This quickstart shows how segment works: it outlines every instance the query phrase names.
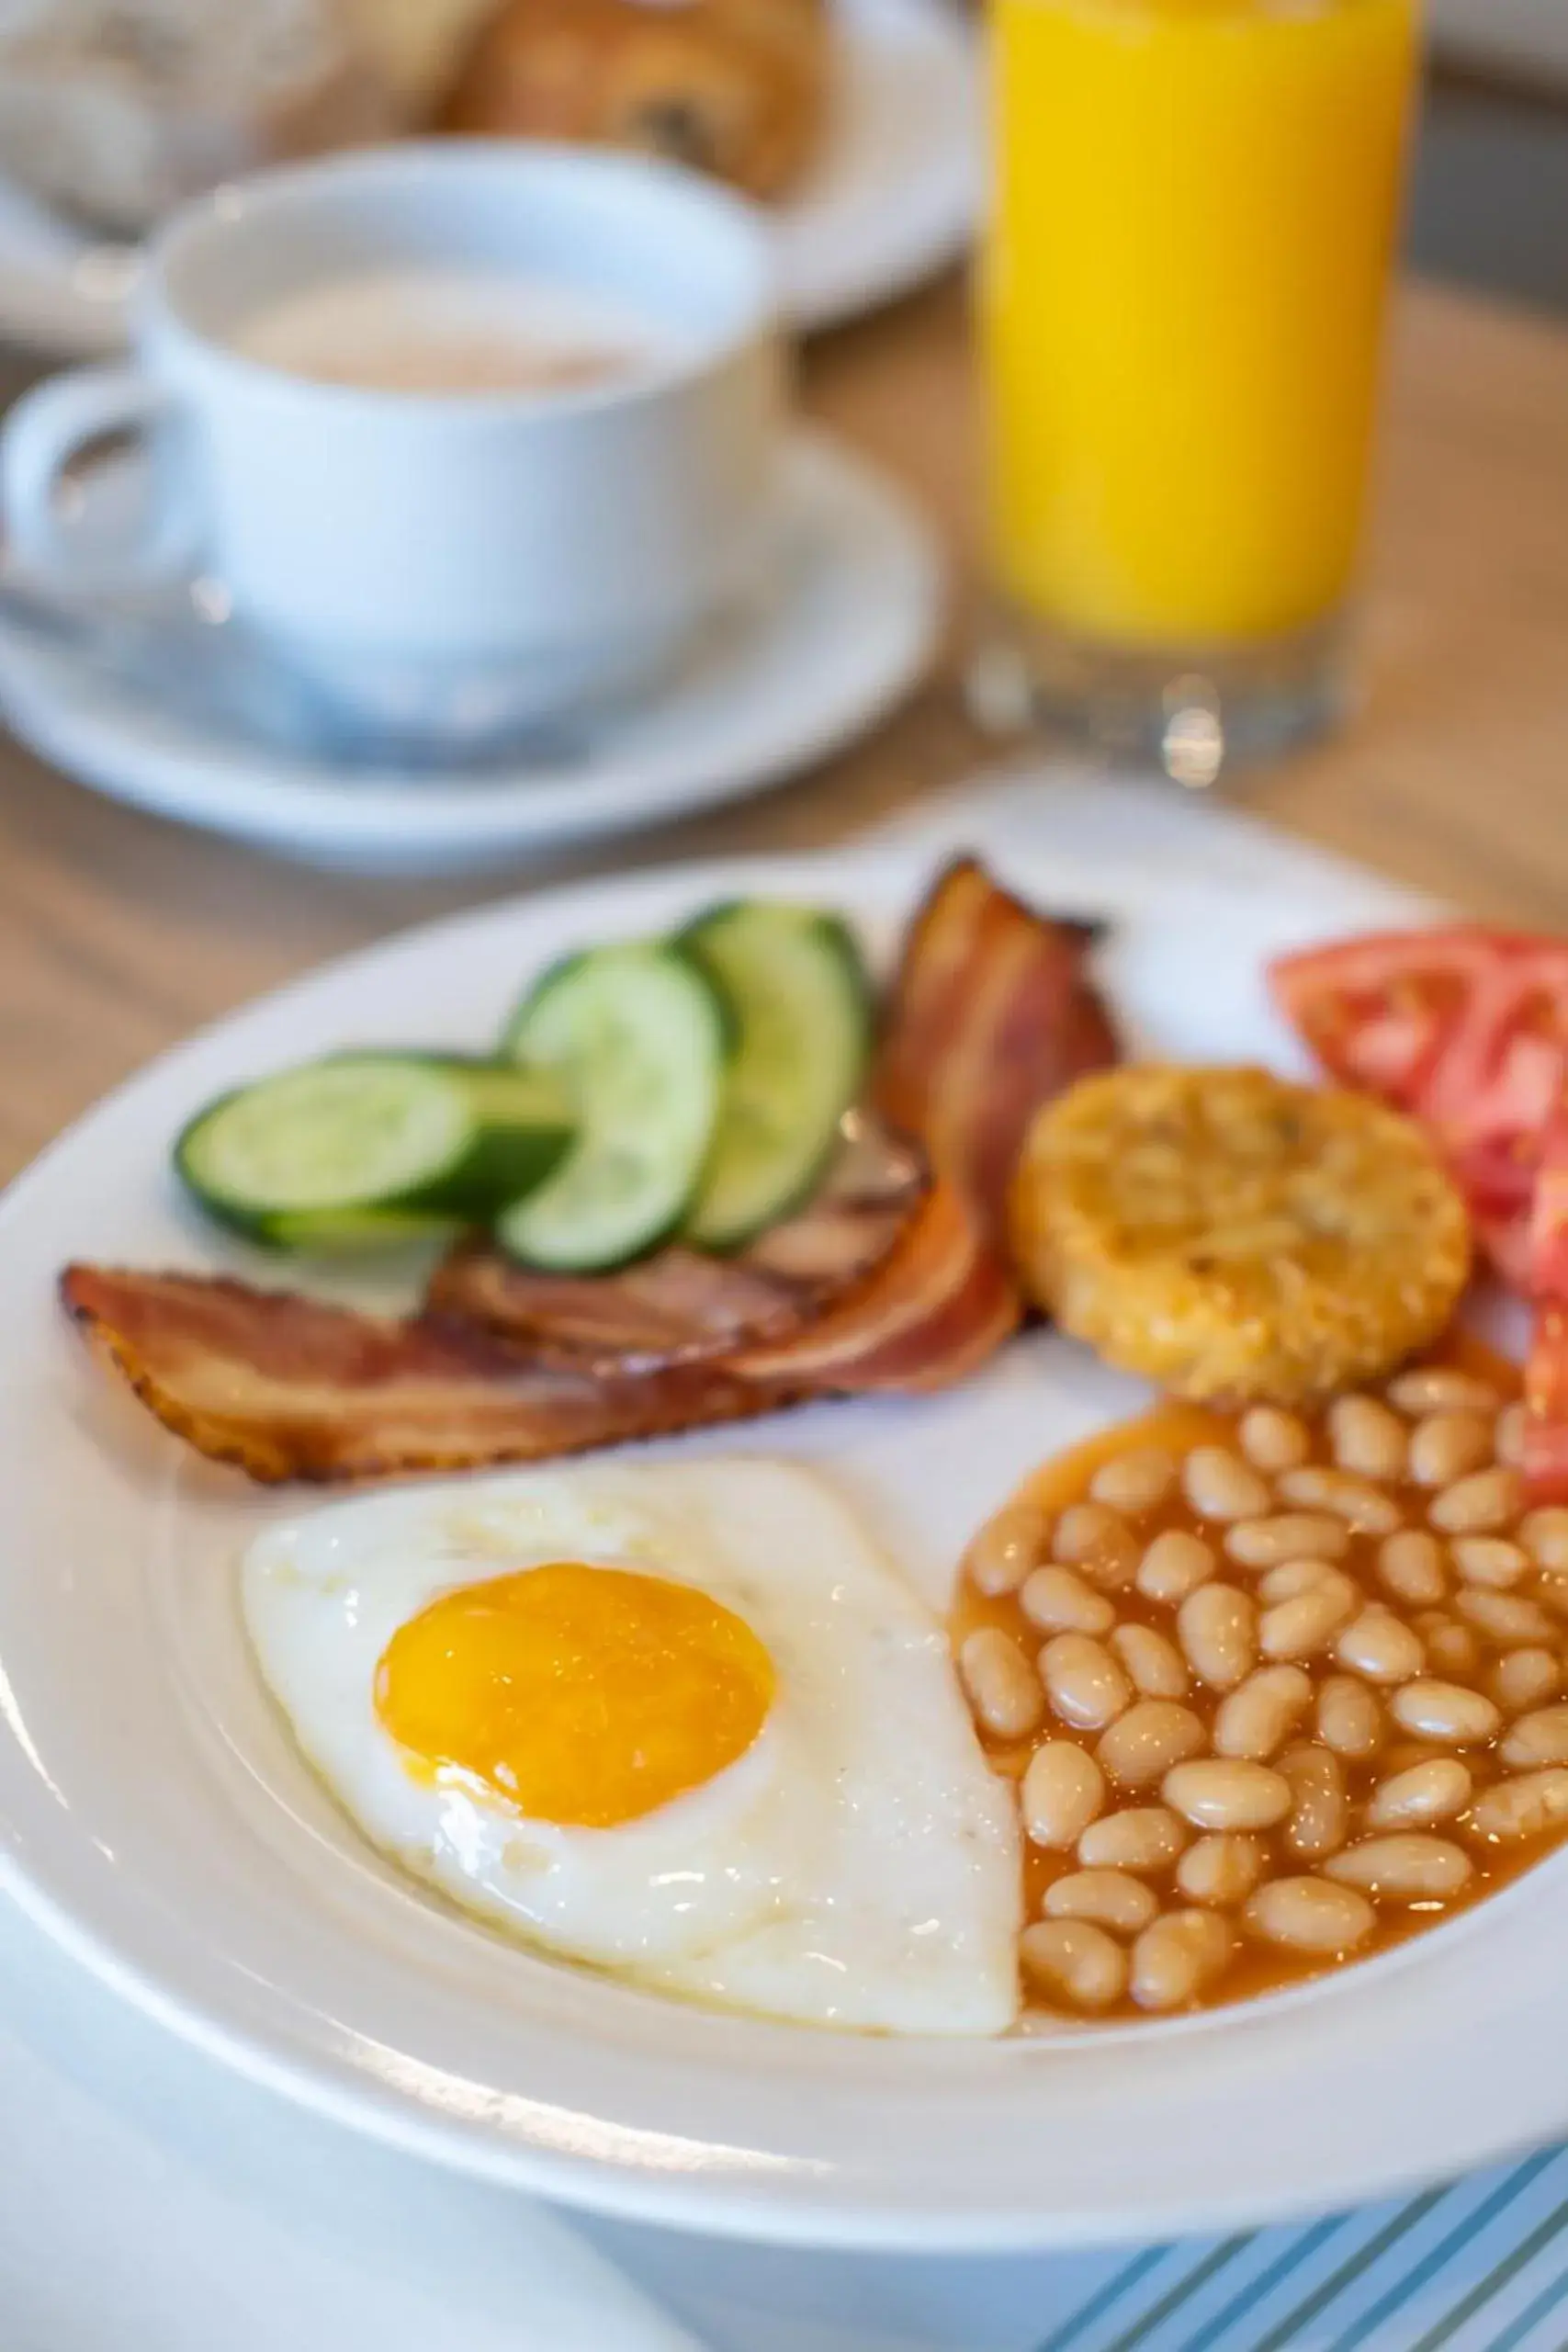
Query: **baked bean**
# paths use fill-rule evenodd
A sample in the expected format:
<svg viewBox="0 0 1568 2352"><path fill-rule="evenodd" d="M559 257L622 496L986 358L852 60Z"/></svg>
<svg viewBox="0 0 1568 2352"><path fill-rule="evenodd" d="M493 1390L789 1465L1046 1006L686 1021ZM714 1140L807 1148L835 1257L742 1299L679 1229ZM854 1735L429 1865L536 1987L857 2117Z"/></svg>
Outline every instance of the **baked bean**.
<svg viewBox="0 0 1568 2352"><path fill-rule="evenodd" d="M1310 1436L1303 1423L1293 1415L1269 1406L1256 1406L1244 1414L1238 1432L1243 1450L1256 1469L1271 1476L1298 1466L1306 1460L1310 1451Z"/></svg>
<svg viewBox="0 0 1568 2352"><path fill-rule="evenodd" d="M1495 1447L1496 1458L1509 1467L1519 1469L1523 1466L1526 1431L1528 1425L1526 1408L1522 1402L1516 1401L1506 1408L1498 1417L1495 1426Z"/></svg>
<svg viewBox="0 0 1568 2352"><path fill-rule="evenodd" d="M1568 1578L1542 1571L1536 1588L1538 1597L1543 1604L1560 1615L1568 1616Z"/></svg>
<svg viewBox="0 0 1568 2352"><path fill-rule="evenodd" d="M1043 1848L1066 1849L1074 1846L1101 1813L1106 1800L1105 1776L1096 1759L1075 1743L1055 1739L1044 1743L1033 1753L1024 1774L1021 1791L1021 1814L1026 1835L1032 1843Z"/></svg>
<svg viewBox="0 0 1568 2352"><path fill-rule="evenodd" d="M1409 1476L1414 1483L1430 1488L1446 1487L1458 1479L1493 1462L1495 1454L1493 1426L1486 1419L1473 1413L1446 1412L1433 1415L1416 1429L1409 1442Z"/></svg>
<svg viewBox="0 0 1568 2352"><path fill-rule="evenodd" d="M1297 1666L1280 1665L1257 1670L1223 1700L1215 1716L1213 1737L1214 1751L1224 1758L1266 1762L1285 1742L1295 1726L1312 1706L1314 1694L1310 1678Z"/></svg>
<svg viewBox="0 0 1568 2352"><path fill-rule="evenodd" d="M1185 1661L1174 1644L1152 1628L1136 1623L1118 1627L1110 1636L1110 1645L1137 1690L1144 1697L1170 1700L1184 1698L1189 1689L1190 1677Z"/></svg>
<svg viewBox="0 0 1568 2352"><path fill-rule="evenodd" d="M1404 1830L1425 1827L1462 1813L1470 1803L1473 1785L1470 1770L1456 1758L1442 1757L1421 1762L1383 1781L1375 1791L1365 1814L1368 1826L1375 1830Z"/></svg>
<svg viewBox="0 0 1568 2352"><path fill-rule="evenodd" d="M1539 1604L1517 1594L1483 1590L1466 1590L1458 1596L1454 1604L1467 1621L1489 1639L1500 1645L1538 1645L1551 1641L1556 1632L1551 1619Z"/></svg>
<svg viewBox="0 0 1568 2352"><path fill-rule="evenodd" d="M1290 1851L1304 1860L1318 1860L1338 1849L1348 1834L1348 1804L1342 1766L1337 1756L1326 1748L1303 1744L1284 1752L1277 1767L1292 1790L1293 1807L1283 1836Z"/></svg>
<svg viewBox="0 0 1568 2352"><path fill-rule="evenodd" d="M1292 1506L1309 1510L1323 1510L1341 1519L1355 1532L1376 1536L1393 1533L1401 1524L1401 1510L1390 1497L1368 1482L1336 1468L1307 1465L1284 1474L1278 1482L1280 1495Z"/></svg>
<svg viewBox="0 0 1568 2352"><path fill-rule="evenodd" d="M1019 1646L999 1628L985 1627L970 1633L961 1645L958 1661L961 1677L975 1711L985 1728L999 1739L1021 1739L1032 1733L1043 1718L1044 1702L1039 1681Z"/></svg>
<svg viewBox="0 0 1568 2352"><path fill-rule="evenodd" d="M1207 1732L1200 1717L1186 1707L1170 1702L1151 1699L1135 1702L1102 1736L1096 1751L1100 1763L1111 1779L1129 1788L1143 1788L1159 1781L1173 1765L1202 1752L1208 1745Z"/></svg>
<svg viewBox="0 0 1568 2352"><path fill-rule="evenodd" d="M1458 1893L1469 1880L1474 1868L1468 1854L1450 1840L1417 1832L1400 1832L1360 1841L1325 1860L1324 1871L1337 1882L1363 1888L1381 1899L1410 1903L1446 1899Z"/></svg>
<svg viewBox="0 0 1568 2352"><path fill-rule="evenodd" d="M1469 1827L1473 1835L1488 1842L1506 1842L1537 1837L1568 1821L1568 1770L1554 1768L1533 1772L1486 1790L1478 1797L1470 1814Z"/></svg>
<svg viewBox="0 0 1568 2352"><path fill-rule="evenodd" d="M1051 1525L1045 1514L1032 1505L1019 1504L999 1512L976 1534L966 1556L967 1573L977 1590L995 1599L1017 1591L1047 1552Z"/></svg>
<svg viewBox="0 0 1568 2352"><path fill-rule="evenodd" d="M1455 1538L1450 1546L1451 1556L1463 1582L1495 1590L1508 1590L1530 1570L1529 1556L1517 1544L1500 1537L1463 1536Z"/></svg>
<svg viewBox="0 0 1568 2352"><path fill-rule="evenodd" d="M1243 1915L1246 1927L1263 1939L1293 1950L1326 1956L1351 1952L1372 1934L1377 1923L1373 1905L1353 1887L1336 1884L1315 1875L1281 1878L1258 1887L1247 1902Z"/></svg>
<svg viewBox="0 0 1568 2352"><path fill-rule="evenodd" d="M1167 1698L1140 1698L1104 1735L1096 1753L1106 1772L1125 1788L1150 1788L1185 1758L1200 1755L1208 1745L1208 1735L1191 1708L1180 1708Z"/></svg>
<svg viewBox="0 0 1568 2352"><path fill-rule="evenodd" d="M1416 1629L1427 1646L1428 1668L1449 1677L1471 1677L1477 1671L1481 1651L1474 1630L1443 1611L1423 1611L1415 1620Z"/></svg>
<svg viewBox="0 0 1568 2352"><path fill-rule="evenodd" d="M1058 1564L1082 1568L1093 1582L1109 1590L1123 1590L1133 1583L1142 1548L1122 1515L1095 1501L1071 1505L1059 1518L1053 1541L1053 1555Z"/></svg>
<svg viewBox="0 0 1568 2352"><path fill-rule="evenodd" d="M1295 1598L1333 1579L1333 1589L1355 1593L1355 1589L1341 1573L1322 1559L1295 1559L1267 1571L1260 1580L1258 1589L1260 1601L1269 1607Z"/></svg>
<svg viewBox="0 0 1568 2352"><path fill-rule="evenodd" d="M1209 1687L1223 1690L1233 1689L1250 1670L1256 1660L1257 1610L1248 1595L1224 1583L1206 1583L1188 1597L1178 1611L1177 1628L1181 1646L1195 1673Z"/></svg>
<svg viewBox="0 0 1568 2352"><path fill-rule="evenodd" d="M1154 1872L1171 1867L1190 1841L1190 1832L1178 1816L1163 1806L1149 1806L1107 1815L1091 1824L1078 1838L1077 1859L1085 1868L1124 1870L1140 1873Z"/></svg>
<svg viewBox="0 0 1568 2352"><path fill-rule="evenodd" d="M1182 1762L1166 1774L1161 1793L1171 1807L1199 1828L1222 1831L1247 1831L1269 1828L1283 1819L1292 1807L1292 1785L1280 1773L1260 1763L1225 1759Z"/></svg>
<svg viewBox="0 0 1568 2352"><path fill-rule="evenodd" d="M1428 1605L1440 1601L1448 1591L1442 1550L1437 1539L1426 1531L1404 1530L1386 1538L1379 1549L1379 1571L1383 1584L1398 1598L1413 1605Z"/></svg>
<svg viewBox="0 0 1568 2352"><path fill-rule="evenodd" d="M1561 1507L1545 1507L1532 1511L1524 1520L1518 1532L1525 1547L1540 1567L1552 1573L1568 1573L1568 1510Z"/></svg>
<svg viewBox="0 0 1568 2352"><path fill-rule="evenodd" d="M1131 1971L1132 1997L1140 2007L1155 2011L1169 2011L1188 2006L1226 1967L1234 1948L1234 1937L1228 1925L1213 1912L1195 1908L1167 1914L1141 1934L1133 1949Z"/></svg>
<svg viewBox="0 0 1568 2352"><path fill-rule="evenodd" d="M1518 1512L1521 1487L1517 1472L1497 1466L1471 1474L1443 1489L1433 1498L1428 1514L1432 1525L1450 1534L1481 1534L1493 1532L1507 1525Z"/></svg>
<svg viewBox="0 0 1568 2352"><path fill-rule="evenodd" d="M1087 1921L1111 1932L1127 1936L1135 1936L1158 1915L1158 1899L1142 1881L1125 1872L1114 1871L1089 1871L1072 1873L1056 1880L1046 1889L1043 1910L1049 1918Z"/></svg>
<svg viewBox="0 0 1568 2352"><path fill-rule="evenodd" d="M1258 1883L1267 1865L1268 1849L1260 1838L1243 1833L1213 1833L1200 1838L1179 1860L1176 1873L1177 1887L1189 1902L1228 1908L1243 1901Z"/></svg>
<svg viewBox="0 0 1568 2352"><path fill-rule="evenodd" d="M1404 1413L1417 1417L1441 1411L1497 1412L1501 1402L1495 1389L1483 1379L1450 1367L1425 1366L1403 1373L1389 1384L1387 1393L1391 1402Z"/></svg>
<svg viewBox="0 0 1568 2352"><path fill-rule="evenodd" d="M1225 1522L1259 1518L1269 1510L1271 1499L1267 1485L1250 1465L1222 1446L1198 1446L1188 1455L1183 1470L1183 1490L1193 1510L1204 1520Z"/></svg>
<svg viewBox="0 0 1568 2352"><path fill-rule="evenodd" d="M1170 1531L1158 1535L1145 1553L1136 1573L1137 1589L1148 1600L1175 1607L1215 1574L1217 1564L1213 1549L1200 1538L1184 1531Z"/></svg>
<svg viewBox="0 0 1568 2352"><path fill-rule="evenodd" d="M1336 1675L1326 1677L1317 1690L1316 1727L1319 1738L1338 1757L1361 1762L1375 1754L1382 1743L1384 1726L1382 1708L1376 1695L1365 1682L1352 1676Z"/></svg>
<svg viewBox="0 0 1568 2352"><path fill-rule="evenodd" d="M1039 1670L1054 1712L1061 1719L1080 1729L1102 1730L1132 1702L1133 1690L1127 1677L1108 1649L1091 1637L1078 1634L1060 1634L1040 1651Z"/></svg>
<svg viewBox="0 0 1568 2352"><path fill-rule="evenodd" d="M1386 1406L1371 1397L1352 1395L1338 1398L1330 1408L1326 1424L1337 1464L1344 1470L1369 1479L1398 1480L1404 1473L1408 1442L1404 1422Z"/></svg>
<svg viewBox="0 0 1568 2352"><path fill-rule="evenodd" d="M1291 1513L1239 1522L1228 1529L1224 1541L1227 1554L1244 1566L1262 1570L1302 1558L1337 1560L1349 1546L1349 1531L1343 1521L1325 1514Z"/></svg>
<svg viewBox="0 0 1568 2352"><path fill-rule="evenodd" d="M1034 1570L1026 1580L1018 1599L1025 1615L1038 1629L1050 1632L1077 1632L1093 1635L1107 1634L1115 1623L1116 1611L1111 1600L1088 1584L1075 1570L1052 1566Z"/></svg>
<svg viewBox="0 0 1568 2352"><path fill-rule="evenodd" d="M1021 1939L1021 1955L1026 1973L1044 1990L1081 2010L1100 2010L1113 2005L1126 1991L1130 1968L1125 1951L1101 1927L1084 1920L1052 1919L1026 1927Z"/></svg>
<svg viewBox="0 0 1568 2352"><path fill-rule="evenodd" d="M1408 1683L1393 1693L1389 1702L1392 1714L1401 1728L1422 1738L1448 1745L1471 1745L1491 1739L1499 1728L1500 1717L1495 1704L1482 1692L1444 1681L1423 1679Z"/></svg>
<svg viewBox="0 0 1568 2352"><path fill-rule="evenodd" d="M1258 1624L1258 1636L1262 1654L1273 1660L1310 1658L1326 1649L1356 1610L1359 1595L1347 1577L1324 1578L1307 1590L1266 1610Z"/></svg>
<svg viewBox="0 0 1568 2352"><path fill-rule="evenodd" d="M1417 1634L1400 1618L1382 1605L1369 1606L1340 1632L1335 1646L1335 1658L1343 1667L1374 1682L1393 1684L1416 1678L1425 1667L1425 1650Z"/></svg>
<svg viewBox="0 0 1568 2352"><path fill-rule="evenodd" d="M1568 1705L1547 1706L1520 1716L1505 1736L1498 1749L1503 1762L1512 1770L1531 1770L1543 1767L1568 1765Z"/></svg>
<svg viewBox="0 0 1568 2352"><path fill-rule="evenodd" d="M1178 1465L1172 1456L1162 1449L1148 1448L1115 1456L1099 1467L1089 1484L1090 1498L1122 1514L1136 1517L1163 1500L1178 1479Z"/></svg>
<svg viewBox="0 0 1568 2352"><path fill-rule="evenodd" d="M1558 1694L1563 1682L1561 1664L1550 1649L1537 1646L1515 1650L1496 1662L1487 1683L1492 1696L1505 1712L1514 1713L1541 1705Z"/></svg>

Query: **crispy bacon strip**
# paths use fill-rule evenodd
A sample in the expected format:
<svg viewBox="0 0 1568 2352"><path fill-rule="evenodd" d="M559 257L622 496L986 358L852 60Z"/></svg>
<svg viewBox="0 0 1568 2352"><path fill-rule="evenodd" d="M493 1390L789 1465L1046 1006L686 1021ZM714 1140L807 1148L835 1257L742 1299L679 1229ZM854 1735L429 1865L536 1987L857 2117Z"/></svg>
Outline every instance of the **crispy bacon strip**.
<svg viewBox="0 0 1568 2352"><path fill-rule="evenodd" d="M923 1141L935 1168L972 1200L994 1242L1005 1239L1007 1193L1032 1114L1078 1078L1120 1059L1119 1042L1086 966L1095 930L1038 914L996 885L976 860L966 857L939 879L912 924L895 987L873 1094L877 1108L895 1127Z"/></svg>
<svg viewBox="0 0 1568 2352"><path fill-rule="evenodd" d="M1021 1301L1009 1273L980 1231L969 1206L953 1186L938 1181L888 1256L865 1283L781 1345L758 1342L729 1358L729 1369L747 1379L839 1394L882 1391L927 1392L954 1384L975 1369L1009 1339L1021 1322Z"/></svg>
<svg viewBox="0 0 1568 2352"><path fill-rule="evenodd" d="M230 1279L130 1272L73 1264L62 1278L62 1301L93 1346L165 1426L209 1458L237 1464L260 1482L342 1480L536 1460L756 1415L780 1400L759 1384L739 1380L712 1366L667 1368L658 1378L606 1380L590 1363L535 1363L485 1333L424 1317L400 1321L378 1318L292 1295L263 1292Z"/></svg>
<svg viewBox="0 0 1568 2352"><path fill-rule="evenodd" d="M426 1300L430 1312L547 1354L564 1353L601 1370L653 1371L670 1363L719 1359L750 1338L784 1337L799 1326L802 1311L787 1288L746 1266L675 1246L611 1275L554 1275L522 1268L479 1238L458 1244L432 1278Z"/></svg>
<svg viewBox="0 0 1568 2352"><path fill-rule="evenodd" d="M668 1363L721 1360L750 1341L784 1344L867 1278L886 1258L922 1204L930 1182L922 1158L857 1114L837 1166L818 1195L801 1212L760 1236L742 1255L720 1260L676 1245L610 1275L560 1276L524 1269L481 1239L460 1243L434 1276L425 1302L431 1312L476 1324L519 1345L588 1357L601 1369L648 1372Z"/></svg>
<svg viewBox="0 0 1568 2352"><path fill-rule="evenodd" d="M535 1460L748 1418L807 1397L887 1389L926 1390L962 1377L1011 1333L1019 1318L1019 1299L954 1193L938 1184L902 1227L897 1246L823 1317L803 1320L794 1338L716 1358L606 1369L590 1354L530 1353L480 1329L428 1313L400 1323L220 1278L131 1273L75 1264L62 1278L62 1301L95 1347L165 1426L209 1457L237 1464L261 1482L328 1481Z"/></svg>

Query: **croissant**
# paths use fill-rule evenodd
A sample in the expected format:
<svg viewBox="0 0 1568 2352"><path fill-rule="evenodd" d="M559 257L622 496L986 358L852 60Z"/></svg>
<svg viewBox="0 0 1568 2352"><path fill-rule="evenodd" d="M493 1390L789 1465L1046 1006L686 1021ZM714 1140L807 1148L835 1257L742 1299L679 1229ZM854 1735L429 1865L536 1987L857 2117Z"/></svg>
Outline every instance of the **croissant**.
<svg viewBox="0 0 1568 2352"><path fill-rule="evenodd" d="M473 40L441 113L442 127L458 132L555 138L640 151L696 168L758 198L778 195L803 172L822 134L829 107L830 74L829 0L507 0Z"/></svg>

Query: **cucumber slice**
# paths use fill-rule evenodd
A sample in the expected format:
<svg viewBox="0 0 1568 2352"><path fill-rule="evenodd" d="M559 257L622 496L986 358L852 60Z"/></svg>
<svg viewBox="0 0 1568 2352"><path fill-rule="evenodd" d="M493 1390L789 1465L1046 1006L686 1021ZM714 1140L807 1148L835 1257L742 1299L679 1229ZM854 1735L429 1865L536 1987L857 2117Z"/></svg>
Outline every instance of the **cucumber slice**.
<svg viewBox="0 0 1568 2352"><path fill-rule="evenodd" d="M728 1001L739 1040L727 1076L717 1136L685 1231L692 1242L713 1251L735 1251L811 1194L835 1146L840 1121L863 1085L873 1037L874 995L857 944L841 922L815 910L769 902L741 902L713 910L682 933L681 948L702 967Z"/></svg>
<svg viewBox="0 0 1568 2352"><path fill-rule="evenodd" d="M567 1085L580 1122L578 1140L551 1179L497 1219L494 1232L502 1248L525 1264L553 1271L587 1272L616 1267L652 1250L680 1228L698 1186L716 1123L724 1066L723 1012L710 985L694 964L660 944L589 950L550 972L521 1007L507 1030L507 1047L535 1066L558 1071Z"/></svg>
<svg viewBox="0 0 1568 2352"><path fill-rule="evenodd" d="M389 1244L447 1224L481 1223L548 1175L571 1144L574 1125L564 1091L553 1076L512 1066L433 1055L369 1052L332 1057L234 1091L200 1112L175 1142L175 1169L189 1193L214 1220L274 1248L327 1250Z"/></svg>

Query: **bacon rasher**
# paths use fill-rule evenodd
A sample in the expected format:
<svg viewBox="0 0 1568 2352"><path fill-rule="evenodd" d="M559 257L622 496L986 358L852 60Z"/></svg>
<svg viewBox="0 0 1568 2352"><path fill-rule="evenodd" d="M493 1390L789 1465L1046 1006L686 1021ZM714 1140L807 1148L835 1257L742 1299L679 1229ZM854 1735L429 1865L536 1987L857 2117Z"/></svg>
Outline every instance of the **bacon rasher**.
<svg viewBox="0 0 1568 2352"><path fill-rule="evenodd" d="M563 1351L530 1351L474 1326L428 1314L389 1320L228 1280L71 1266L61 1280L65 1309L164 1425L209 1457L237 1464L260 1482L327 1481L530 1461L748 1418L805 1398L888 1389L928 1390L962 1377L1010 1335L1019 1319L1019 1299L954 1193L939 1184L924 1193L884 1261L827 1313L790 1339L720 1356L625 1366Z"/></svg>
<svg viewBox="0 0 1568 2352"><path fill-rule="evenodd" d="M935 1168L972 1201L998 1248L1005 1248L1007 1191L1032 1114L1077 1079L1120 1059L1119 1043L1088 967L1096 929L1039 914L998 887L975 859L965 857L942 876L913 921L893 989L874 1087L874 1105L894 1127L922 1141Z"/></svg>
<svg viewBox="0 0 1568 2352"><path fill-rule="evenodd" d="M930 1179L923 1153L890 1136L874 1119L854 1113L836 1165L808 1205L762 1234L736 1257L717 1258L675 1245L609 1275L562 1276L523 1268L481 1238L461 1243L434 1274L425 1303L430 1310L479 1325L519 1345L588 1356L607 1369L650 1370L667 1363L723 1360L749 1343L785 1344L871 1276L888 1256L925 1197Z"/></svg>
<svg viewBox="0 0 1568 2352"><path fill-rule="evenodd" d="M657 1380L607 1378L589 1363L536 1362L482 1332L423 1317L389 1320L222 1278L135 1272L73 1265L62 1276L62 1303L94 1346L164 1425L208 1457L237 1465L261 1483L328 1482L544 1459L762 1413L775 1401L763 1387L734 1381L712 1367L670 1368Z"/></svg>

